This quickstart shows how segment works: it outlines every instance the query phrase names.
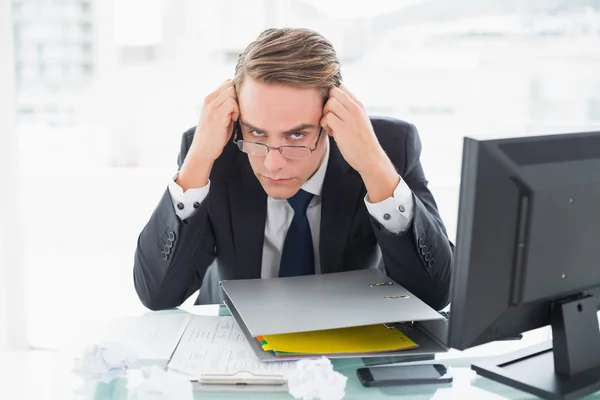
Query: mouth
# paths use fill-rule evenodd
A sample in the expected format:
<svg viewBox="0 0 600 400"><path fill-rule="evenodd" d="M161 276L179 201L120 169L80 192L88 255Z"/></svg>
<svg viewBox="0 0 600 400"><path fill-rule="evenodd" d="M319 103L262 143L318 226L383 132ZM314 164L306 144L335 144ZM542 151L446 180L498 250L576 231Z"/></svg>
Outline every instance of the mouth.
<svg viewBox="0 0 600 400"><path fill-rule="evenodd" d="M261 177L267 181L267 182L276 184L280 184L292 181L293 178L273 178L265 176L263 176Z"/></svg>

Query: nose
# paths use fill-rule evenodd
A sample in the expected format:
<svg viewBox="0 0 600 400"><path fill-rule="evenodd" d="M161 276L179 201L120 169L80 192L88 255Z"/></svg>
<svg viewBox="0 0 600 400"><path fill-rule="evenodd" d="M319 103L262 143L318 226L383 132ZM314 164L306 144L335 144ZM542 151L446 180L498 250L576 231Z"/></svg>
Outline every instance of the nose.
<svg viewBox="0 0 600 400"><path fill-rule="evenodd" d="M280 152L280 151L275 149L271 149L265 157L264 162L265 166L269 172L273 172L281 170L286 165L287 161Z"/></svg>

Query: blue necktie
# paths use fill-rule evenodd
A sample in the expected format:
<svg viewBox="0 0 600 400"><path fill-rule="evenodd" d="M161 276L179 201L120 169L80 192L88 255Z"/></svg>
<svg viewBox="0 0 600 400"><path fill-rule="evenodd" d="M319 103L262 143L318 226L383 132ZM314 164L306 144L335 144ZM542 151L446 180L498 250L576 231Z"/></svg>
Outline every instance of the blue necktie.
<svg viewBox="0 0 600 400"><path fill-rule="evenodd" d="M294 211L294 216L286 236L282 253L279 272L280 277L298 276L315 274L314 261L314 257L311 232L306 212L313 195L301 189L292 197L287 200Z"/></svg>

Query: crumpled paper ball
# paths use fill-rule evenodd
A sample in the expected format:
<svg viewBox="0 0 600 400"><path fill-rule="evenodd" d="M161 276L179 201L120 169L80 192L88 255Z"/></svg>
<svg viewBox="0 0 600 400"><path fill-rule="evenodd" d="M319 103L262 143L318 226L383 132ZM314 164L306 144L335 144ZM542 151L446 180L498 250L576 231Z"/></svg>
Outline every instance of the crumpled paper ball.
<svg viewBox="0 0 600 400"><path fill-rule="evenodd" d="M344 397L347 377L333 370L333 366L328 358L324 357L318 359L311 359L297 361L297 369L288 375L288 391L295 399L312 400L340 400Z"/></svg>
<svg viewBox="0 0 600 400"><path fill-rule="evenodd" d="M127 370L135 367L137 360L136 354L130 349L118 343L112 342L102 342L86 348L81 359L77 360L73 368L74 373L86 380L95 380L104 383L108 383L115 379L124 376Z"/></svg>
<svg viewBox="0 0 600 400"><path fill-rule="evenodd" d="M193 400L193 385L188 379L171 371L166 371L155 365L150 368L145 368L141 371L131 371L128 375L128 400Z"/></svg>

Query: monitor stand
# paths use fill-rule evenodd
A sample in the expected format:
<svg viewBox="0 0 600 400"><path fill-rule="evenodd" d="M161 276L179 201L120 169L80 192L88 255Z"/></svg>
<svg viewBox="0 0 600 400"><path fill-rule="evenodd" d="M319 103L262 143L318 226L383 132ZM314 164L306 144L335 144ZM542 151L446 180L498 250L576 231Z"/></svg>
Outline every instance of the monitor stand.
<svg viewBox="0 0 600 400"><path fill-rule="evenodd" d="M600 332L597 315L598 303L596 298L588 295L577 298L565 300L555 303L551 311L552 341L486 361L475 363L471 366L479 375L546 399L573 399L580 398L600 390Z"/></svg>

